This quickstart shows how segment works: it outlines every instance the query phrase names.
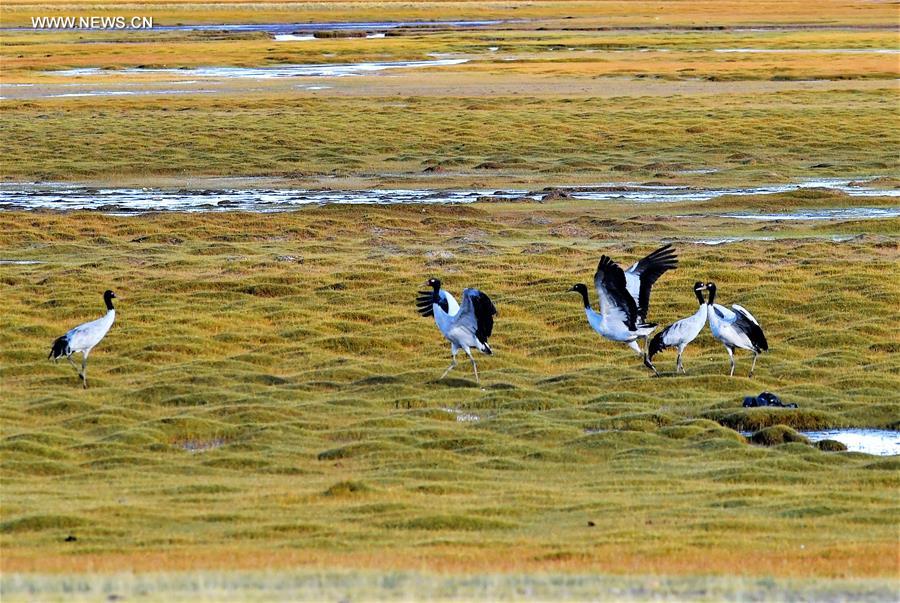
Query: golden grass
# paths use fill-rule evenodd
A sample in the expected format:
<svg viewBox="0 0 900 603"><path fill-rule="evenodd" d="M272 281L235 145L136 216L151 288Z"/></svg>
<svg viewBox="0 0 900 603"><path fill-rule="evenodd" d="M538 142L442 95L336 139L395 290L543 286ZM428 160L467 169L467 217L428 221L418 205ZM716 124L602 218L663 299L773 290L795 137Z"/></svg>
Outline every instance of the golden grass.
<svg viewBox="0 0 900 603"><path fill-rule="evenodd" d="M387 103L382 99L366 98L260 95L250 98L223 96L5 101L3 105L2 167L7 179L115 179L120 177L213 175L242 176L276 175L316 181L326 176L363 177L371 184L423 177L427 168L440 165L440 172L429 176L430 185L452 184L469 186L480 181L544 184L629 179L685 181L680 171L701 168L718 168L717 174L702 176L704 184L731 182L776 182L799 177L826 176L866 176L896 173L900 133L895 115L897 93L891 88L866 91L810 91L783 93L669 97L663 104L659 98L588 98L520 97L468 98L410 97Z"/></svg>
<svg viewBox="0 0 900 603"><path fill-rule="evenodd" d="M395 32L382 39L334 38L278 43L262 32L44 32L37 34L30 31L7 33L0 47L5 82L32 82L72 81L49 76L42 71L82 67L117 69L128 67L258 66L303 63L329 63L395 60L427 60L435 52L467 57L475 62L456 69L501 76L511 69L533 75L566 74L581 77L636 76L681 79L893 79L899 74L896 55L880 53L847 53L825 54L821 51L891 49L897 45L897 33L887 31L720 32L677 32L490 30L480 31L423 31ZM749 54L719 53L714 50L739 48L787 50L791 53Z"/></svg>
<svg viewBox="0 0 900 603"><path fill-rule="evenodd" d="M890 324L899 292L897 221L757 224L697 215L697 207L560 202L547 204L480 204L464 207L324 207L284 214L154 215L126 219L95 214L0 213L0 257L47 261L37 266L2 267L3 501L0 529L4 572L235 569L306 566L465 572L506 571L771 575L797 577L895 577L897 461L825 452L800 444L758 448L710 419L740 412L741 397L767 389L801 405L799 414L752 413L758 422L897 427L898 339ZM738 377L728 378L725 352L706 333L686 352L687 377L651 379L630 352L591 333L569 285L589 279L601 252L627 263L667 239L679 241L680 269L659 281L652 318L664 323L693 311L692 282L716 279L723 302L745 304L762 322L772 346L749 381L747 356L739 358ZM478 389L463 366L444 381L436 381L449 356L433 324L415 315L412 300L422 280L439 275L453 292L472 284L490 293L500 309L493 339L496 356L479 358L485 390ZM90 360L91 389L81 391L72 368L45 361L47 345L66 328L100 313L100 292L109 286L120 294L118 323ZM737 234L777 237L711 248L687 240ZM838 233L864 234L840 245L815 238ZM478 415L478 422L459 422L449 407ZM832 201L838 205L891 203L890 199ZM674 358L664 353L658 364L666 372ZM810 207L826 204L806 193Z"/></svg>

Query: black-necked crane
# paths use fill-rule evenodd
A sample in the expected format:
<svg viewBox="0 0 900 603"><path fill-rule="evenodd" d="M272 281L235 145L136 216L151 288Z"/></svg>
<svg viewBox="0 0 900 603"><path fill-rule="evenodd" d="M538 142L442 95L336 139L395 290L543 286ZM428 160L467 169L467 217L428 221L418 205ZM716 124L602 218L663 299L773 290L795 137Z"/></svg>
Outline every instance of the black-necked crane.
<svg viewBox="0 0 900 603"><path fill-rule="evenodd" d="M578 292L582 297L585 311L589 324L598 334L610 340L627 343L633 351L643 357L644 365L658 374L647 356L646 349L642 350L636 339L646 340L656 327L656 323L648 323L646 319L648 311L651 288L664 272L677 267L677 257L671 245L665 245L634 264L625 272L606 255L602 256L594 277L594 282L600 301L600 313L591 308L586 285L578 283L568 291Z"/></svg>
<svg viewBox="0 0 900 603"><path fill-rule="evenodd" d="M648 358L651 362L656 354L669 347L676 347L678 351L675 372L676 376L679 371L686 374L682 361L682 355L685 349L701 332L707 321L707 304L703 296L703 292L706 287L703 282L696 282L693 287L693 291L699 303L699 309L692 315L677 321L655 335L649 345Z"/></svg>
<svg viewBox="0 0 900 603"><path fill-rule="evenodd" d="M768 350L767 340L759 323L751 313L740 305L734 304L731 309L715 303L716 289L715 283L711 282L706 285L709 295L707 310L709 326L713 336L723 344L728 352L731 365L730 376L734 375L735 366L734 349L739 348L753 352L754 356L748 377L752 377L755 369L755 364L759 354Z"/></svg>
<svg viewBox="0 0 900 603"><path fill-rule="evenodd" d="M476 381L480 383L476 362L471 352L472 347L487 355L493 354L488 342L493 329L493 318L497 312L495 306L487 295L477 289L471 288L464 289L462 295L462 304L458 305L452 295L441 288L441 280L432 277L426 283L432 290L419 292L417 299L417 310L424 317L433 316L438 329L451 344L452 363L439 378L443 379L457 364L457 354L461 348L471 360Z"/></svg>
<svg viewBox="0 0 900 603"><path fill-rule="evenodd" d="M117 297L111 290L106 290L103 295L107 311L103 317L77 326L70 330L64 335L56 339L53 344L48 358L52 358L55 362L64 355L77 372L78 368L71 357L74 353L82 353L82 365L79 374L83 382L83 387L87 388L86 368L88 357L93 348L97 346L109 331L115 319L115 309L111 300Z"/></svg>

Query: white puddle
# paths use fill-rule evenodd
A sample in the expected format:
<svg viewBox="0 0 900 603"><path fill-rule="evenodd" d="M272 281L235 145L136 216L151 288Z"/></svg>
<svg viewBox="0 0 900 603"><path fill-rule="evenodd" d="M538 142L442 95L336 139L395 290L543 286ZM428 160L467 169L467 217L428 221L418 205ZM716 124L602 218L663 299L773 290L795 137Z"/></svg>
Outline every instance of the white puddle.
<svg viewBox="0 0 900 603"><path fill-rule="evenodd" d="M301 41L316 40L315 36L311 34L304 34L300 35L296 34L275 34L273 37L274 41Z"/></svg>
<svg viewBox="0 0 900 603"><path fill-rule="evenodd" d="M900 431L871 429L836 429L830 430L800 432L812 442L816 442L826 439L836 440L847 446L848 451L861 452L881 456L890 456L900 454Z"/></svg>
<svg viewBox="0 0 900 603"><path fill-rule="evenodd" d="M20 260L0 259L0 265L36 265L43 264L46 262L34 260Z"/></svg>
<svg viewBox="0 0 900 603"><path fill-rule="evenodd" d="M458 65L469 61L457 58L422 61L369 62L353 63L315 64L294 64L266 67L219 67L211 66L179 69L169 68L131 68L116 70L111 70L96 68L80 68L44 72L51 75L70 77L102 75L106 76L115 75L156 74L177 75L189 77L231 79L267 79L297 77L339 77L354 76L394 69L439 67Z"/></svg>
<svg viewBox="0 0 900 603"><path fill-rule="evenodd" d="M233 211L270 212L286 211L308 205L339 204L443 204L472 203L483 197L514 200L519 199L539 200L547 193L521 190L492 191L488 190L379 189L347 190L269 189L207 189L95 188L73 183L0 183L0 210L96 210L108 213L125 214L152 211L183 211L188 212ZM573 198L591 201L620 201L640 203L658 203L708 200L724 195L745 195L781 192L811 187L826 187L843 191L852 196L900 196L900 190L880 190L860 187L857 180L814 180L795 184L733 189L709 189L612 183L597 186L565 189ZM724 217L764 220L812 220L831 219L888 218L900 216L900 208L858 208L806 211L782 214L733 214ZM710 239L708 244L722 244L735 241L727 239Z"/></svg>

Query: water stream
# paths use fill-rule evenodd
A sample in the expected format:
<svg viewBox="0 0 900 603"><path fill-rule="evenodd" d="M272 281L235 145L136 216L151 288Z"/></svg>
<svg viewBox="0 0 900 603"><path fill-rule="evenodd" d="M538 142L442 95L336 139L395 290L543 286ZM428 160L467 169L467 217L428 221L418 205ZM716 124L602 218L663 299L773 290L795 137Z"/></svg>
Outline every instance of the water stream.
<svg viewBox="0 0 900 603"><path fill-rule="evenodd" d="M91 187L81 183L0 183L0 210L90 210L123 214L153 211L178 211L191 212L232 211L271 212L286 211L309 205L336 204L440 204L471 203L486 197L499 200L531 199L537 201L543 197L544 191L509 190L499 191L471 189L460 190L411 189L320 190L281 188L235 188L217 189L195 188L119 188ZM830 188L857 197L900 197L900 190L881 190L860 185L860 180L836 179L817 179L798 183L741 188L710 188L622 183L606 183L595 186L564 189L574 198L591 201L619 201L639 203L661 203L708 200L725 195L754 195L792 191L804 188ZM899 207L859 207L836 209L804 210L780 213L732 213L723 217L762 220L835 220L869 218L882 219L900 216Z"/></svg>

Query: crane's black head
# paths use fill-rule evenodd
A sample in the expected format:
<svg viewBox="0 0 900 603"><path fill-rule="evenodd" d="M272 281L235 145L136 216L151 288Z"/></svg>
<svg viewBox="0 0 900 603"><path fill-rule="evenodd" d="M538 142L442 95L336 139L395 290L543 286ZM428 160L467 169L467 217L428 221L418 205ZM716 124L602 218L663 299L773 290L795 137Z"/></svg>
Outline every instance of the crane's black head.
<svg viewBox="0 0 900 603"><path fill-rule="evenodd" d="M440 280L436 278L430 278L426 283L426 285L431 287L436 291L440 290L442 284Z"/></svg>
<svg viewBox="0 0 900 603"><path fill-rule="evenodd" d="M114 309L111 300L117 297L114 292L110 290L106 290L103 295L104 301L108 310Z"/></svg>
<svg viewBox="0 0 900 603"><path fill-rule="evenodd" d="M709 293L709 297L708 304L713 305L716 294L716 286L714 282L710 282L706 284L706 289Z"/></svg>
<svg viewBox="0 0 900 603"><path fill-rule="evenodd" d="M572 286L567 292L575 292L579 293L582 297L585 307L590 307L588 299L588 291L586 285L581 283L579 283Z"/></svg>
<svg viewBox="0 0 900 603"><path fill-rule="evenodd" d="M703 295L703 291L706 289L706 285L699 281L693 285L693 290L698 300L701 305L705 303Z"/></svg>

